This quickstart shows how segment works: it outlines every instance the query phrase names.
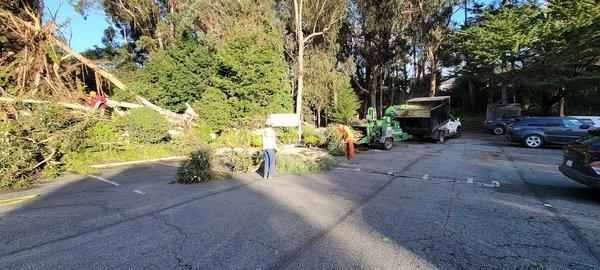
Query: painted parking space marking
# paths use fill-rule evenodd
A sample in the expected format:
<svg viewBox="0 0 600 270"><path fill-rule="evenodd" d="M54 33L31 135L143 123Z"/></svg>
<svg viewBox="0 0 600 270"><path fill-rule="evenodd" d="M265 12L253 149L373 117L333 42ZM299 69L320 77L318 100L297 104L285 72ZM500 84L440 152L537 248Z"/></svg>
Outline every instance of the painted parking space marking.
<svg viewBox="0 0 600 270"><path fill-rule="evenodd" d="M96 179L110 184L115 186L119 186L121 185L117 183L109 180L105 178L102 177L89 174L87 176L91 177Z"/></svg>
<svg viewBox="0 0 600 270"><path fill-rule="evenodd" d="M145 195L143 194L147 194L139 190L131 190L135 193Z"/></svg>
<svg viewBox="0 0 600 270"><path fill-rule="evenodd" d="M403 174L393 171L389 171L385 172L367 168L357 167L347 166L349 167L337 167L336 170L340 170L355 171L369 173L381 174L391 176L402 178L411 179L418 179L436 181L458 183L464 183L479 186L496 188L500 187L500 183L497 181L492 181L489 183L480 182L476 182L473 178L466 178L466 181L460 181L456 179L452 179L439 177L432 177L431 178L429 174L425 174L421 177L413 175Z"/></svg>

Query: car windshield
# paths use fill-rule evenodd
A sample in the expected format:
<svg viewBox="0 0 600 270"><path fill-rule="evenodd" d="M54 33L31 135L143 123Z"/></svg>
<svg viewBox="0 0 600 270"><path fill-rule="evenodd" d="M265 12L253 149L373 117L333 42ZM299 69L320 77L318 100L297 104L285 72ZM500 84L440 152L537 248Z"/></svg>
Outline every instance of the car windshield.
<svg viewBox="0 0 600 270"><path fill-rule="evenodd" d="M562 119L562 121L565 127L569 129L579 129L582 124L583 123L576 119Z"/></svg>

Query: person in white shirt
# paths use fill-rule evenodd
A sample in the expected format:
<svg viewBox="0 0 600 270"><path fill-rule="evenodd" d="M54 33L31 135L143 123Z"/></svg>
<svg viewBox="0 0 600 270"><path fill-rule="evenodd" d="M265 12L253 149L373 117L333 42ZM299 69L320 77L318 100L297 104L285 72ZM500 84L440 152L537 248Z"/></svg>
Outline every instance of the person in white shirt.
<svg viewBox="0 0 600 270"><path fill-rule="evenodd" d="M263 130L262 135L262 139L264 159L264 170L263 177L266 179L274 179L275 177L276 157L275 157L277 145L276 147L276 137L275 132L271 126L272 126L270 122L267 122L268 127Z"/></svg>

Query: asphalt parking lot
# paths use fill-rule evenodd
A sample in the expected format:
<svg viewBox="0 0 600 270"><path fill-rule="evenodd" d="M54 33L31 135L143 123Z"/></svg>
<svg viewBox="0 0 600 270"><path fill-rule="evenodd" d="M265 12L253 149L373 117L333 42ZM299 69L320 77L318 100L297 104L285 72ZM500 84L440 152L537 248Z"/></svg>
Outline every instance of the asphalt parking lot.
<svg viewBox="0 0 600 270"><path fill-rule="evenodd" d="M234 179L195 185L168 185L176 169L176 163L163 162L103 170L101 174L90 177L67 177L32 190L10 194L1 194L0 198L38 194L38 198L25 203L0 207L0 269L284 269L416 269L600 269L600 193L568 179L557 170L562 158L562 148L527 149L488 134L473 132L443 145L413 142L398 144L390 151L370 150L359 153L355 161L343 163L333 171L304 176L284 175L274 181L263 180L256 174L237 175Z"/></svg>

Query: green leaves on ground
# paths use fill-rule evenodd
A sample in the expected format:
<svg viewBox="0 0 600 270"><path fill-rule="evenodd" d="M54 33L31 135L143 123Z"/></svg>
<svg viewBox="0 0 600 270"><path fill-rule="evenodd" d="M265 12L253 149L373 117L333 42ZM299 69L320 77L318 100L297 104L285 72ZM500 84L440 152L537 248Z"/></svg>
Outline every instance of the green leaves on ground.
<svg viewBox="0 0 600 270"><path fill-rule="evenodd" d="M178 169L175 177L173 181L175 183L188 184L199 183L214 180L215 175L212 169L212 160L213 154L209 148L201 148L191 153L189 159L181 163Z"/></svg>
<svg viewBox="0 0 600 270"><path fill-rule="evenodd" d="M166 136L170 126L163 116L156 111L145 107L130 110L126 115L118 119L118 122L121 128L129 135L131 140L140 143L156 143L162 141Z"/></svg>

